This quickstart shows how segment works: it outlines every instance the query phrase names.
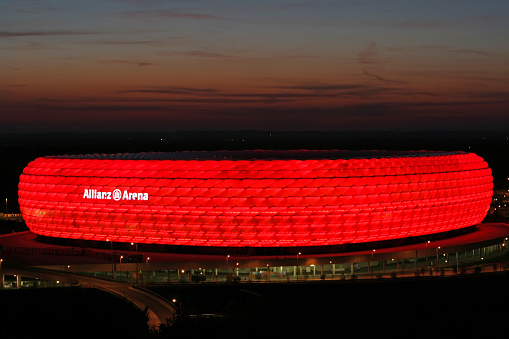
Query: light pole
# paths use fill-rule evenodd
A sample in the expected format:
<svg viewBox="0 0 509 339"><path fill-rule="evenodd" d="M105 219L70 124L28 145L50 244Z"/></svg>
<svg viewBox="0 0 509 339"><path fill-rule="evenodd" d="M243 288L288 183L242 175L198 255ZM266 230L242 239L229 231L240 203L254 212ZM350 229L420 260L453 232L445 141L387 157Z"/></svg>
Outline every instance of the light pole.
<svg viewBox="0 0 509 339"><path fill-rule="evenodd" d="M297 255L297 271L298 269L297 276L297 282L299 279L299 272L300 274L299 270L300 272L299 267L299 255L303 254L300 252L298 252Z"/></svg>
<svg viewBox="0 0 509 339"><path fill-rule="evenodd" d="M175 299L172 299L173 304L174 302L174 306L177 310L177 313L181 315L182 315L182 308L181 301L174 298ZM177 304L177 300L178 302L178 307Z"/></svg>
<svg viewBox="0 0 509 339"><path fill-rule="evenodd" d="M8 198L5 199L6 205L6 214L8 214Z"/></svg>
<svg viewBox="0 0 509 339"><path fill-rule="evenodd" d="M428 267L428 244L430 243L429 239L426 243L426 254L425 252L426 258L426 271Z"/></svg>
<svg viewBox="0 0 509 339"><path fill-rule="evenodd" d="M371 263L375 262L374 261L374 254L376 250L377 249L373 249L372 252L372 259L370 265L369 263L369 268L371 272L371 278L373 278L373 269L371 267Z"/></svg>
<svg viewBox="0 0 509 339"><path fill-rule="evenodd" d="M437 259L436 264L436 276L438 276L439 260L439 252L440 246L438 246L436 250L436 255Z"/></svg>
<svg viewBox="0 0 509 339"><path fill-rule="evenodd" d="M502 270L503 260L503 247L505 247L505 243L503 243L499 245L500 251L500 270Z"/></svg>
<svg viewBox="0 0 509 339"><path fill-rule="evenodd" d="M137 281L138 278L138 246L137 242L136 244L132 242L131 241L131 245L135 245L135 260L136 272L135 277Z"/></svg>
<svg viewBox="0 0 509 339"><path fill-rule="evenodd" d="M149 263L150 257L147 257L146 260L146 266L147 274L146 272L147 278L147 283L150 283L150 276ZM154 275L155 277L155 273L154 271Z"/></svg>
<svg viewBox="0 0 509 339"><path fill-rule="evenodd" d="M110 240L108 237L105 241L110 243L110 248L112 253L109 254L111 254L112 262L112 277L116 276L115 275L115 265L116 265L114 260L113 249L113 241L110 241Z"/></svg>
<svg viewBox="0 0 509 339"><path fill-rule="evenodd" d="M228 281L228 280L229 272L228 274L229 260L230 256L229 253L226 257L226 281ZM234 267L232 270L232 275L234 272ZM233 275L232 278L233 280Z"/></svg>

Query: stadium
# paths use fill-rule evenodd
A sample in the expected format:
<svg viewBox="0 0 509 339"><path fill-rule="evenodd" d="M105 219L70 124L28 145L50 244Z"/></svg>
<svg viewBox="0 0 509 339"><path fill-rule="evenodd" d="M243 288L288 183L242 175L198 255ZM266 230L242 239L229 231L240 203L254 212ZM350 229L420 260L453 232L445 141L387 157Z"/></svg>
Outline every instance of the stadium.
<svg viewBox="0 0 509 339"><path fill-rule="evenodd" d="M233 248L264 249L278 248L294 254L303 248L326 252L343 246L382 243L436 236L469 229L483 220L489 209L493 192L493 179L488 164L476 154L463 152L405 151L385 151L252 150L248 151L194 151L163 153L104 154L45 156L32 161L24 170L19 182L19 203L24 220L31 231L43 239L73 239L77 241L149 244L198 248L204 250L211 248L229 250Z"/></svg>

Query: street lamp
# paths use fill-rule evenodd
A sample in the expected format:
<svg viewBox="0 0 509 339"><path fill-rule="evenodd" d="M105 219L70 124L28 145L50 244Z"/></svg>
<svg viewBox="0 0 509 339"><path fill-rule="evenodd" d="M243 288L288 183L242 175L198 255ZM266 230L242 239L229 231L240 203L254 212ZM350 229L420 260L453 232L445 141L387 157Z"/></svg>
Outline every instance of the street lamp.
<svg viewBox="0 0 509 339"><path fill-rule="evenodd" d="M505 247L505 243L501 243L503 244L500 244L499 249L500 247L500 270L502 270L503 260L503 249L501 248Z"/></svg>
<svg viewBox="0 0 509 339"><path fill-rule="evenodd" d="M138 246L137 242L136 244L132 242L131 241L131 245L135 245L135 258L136 274L136 279L138 279L138 272L139 274L138 267Z"/></svg>
<svg viewBox="0 0 509 339"><path fill-rule="evenodd" d="M226 279L228 282L228 278L229 272L228 274L229 260L230 256L229 253L226 257ZM233 278L234 272L234 268L232 268L232 280Z"/></svg>
<svg viewBox="0 0 509 339"><path fill-rule="evenodd" d="M67 285L70 286L70 265L67 265L67 279L68 277L67 281Z"/></svg>
<svg viewBox="0 0 509 339"><path fill-rule="evenodd" d="M426 257L426 270L428 267L428 244L430 243L429 239L426 243L426 255L425 253Z"/></svg>
<svg viewBox="0 0 509 339"><path fill-rule="evenodd" d="M174 305L174 306L177 310L178 313L181 313L181 301L176 299L177 298L173 298L172 301ZM177 300L178 302L178 307L177 304Z"/></svg>
<svg viewBox="0 0 509 339"><path fill-rule="evenodd" d="M369 268L371 272L371 278L373 278L373 269L371 267L371 263L375 262L374 261L374 254L376 250L377 249L373 249L372 252L372 258L371 262L368 267L369 267Z"/></svg>
<svg viewBox="0 0 509 339"><path fill-rule="evenodd" d="M300 252L298 252L297 255L297 268L299 271L299 255L303 254ZM297 275L297 282L299 279L299 273L300 273L298 270Z"/></svg>
<svg viewBox="0 0 509 339"><path fill-rule="evenodd" d="M439 260L439 252L440 246L438 246L436 250L436 255L437 259L436 264L436 275L438 276Z"/></svg>
<svg viewBox="0 0 509 339"><path fill-rule="evenodd" d="M116 274L115 271L116 271L115 266L114 256L113 253L111 253L110 253L112 260L112 275L114 278ZM111 240L108 238L105 241L110 243L110 246L111 252L113 252L113 241L109 241Z"/></svg>
<svg viewBox="0 0 509 339"><path fill-rule="evenodd" d="M8 207L7 209L8 203L8 198L5 199L6 205L6 214L8 214Z"/></svg>

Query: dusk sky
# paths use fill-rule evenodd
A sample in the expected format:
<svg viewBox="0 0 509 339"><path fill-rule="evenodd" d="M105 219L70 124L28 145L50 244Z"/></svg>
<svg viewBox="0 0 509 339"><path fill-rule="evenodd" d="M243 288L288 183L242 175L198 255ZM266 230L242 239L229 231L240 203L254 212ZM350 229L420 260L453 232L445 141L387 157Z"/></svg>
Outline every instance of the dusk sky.
<svg viewBox="0 0 509 339"><path fill-rule="evenodd" d="M275 130L509 130L509 1L447 1L386 0L382 1L188 1L126 0L49 1L0 0L0 132L20 132L238 130L248 129Z"/></svg>

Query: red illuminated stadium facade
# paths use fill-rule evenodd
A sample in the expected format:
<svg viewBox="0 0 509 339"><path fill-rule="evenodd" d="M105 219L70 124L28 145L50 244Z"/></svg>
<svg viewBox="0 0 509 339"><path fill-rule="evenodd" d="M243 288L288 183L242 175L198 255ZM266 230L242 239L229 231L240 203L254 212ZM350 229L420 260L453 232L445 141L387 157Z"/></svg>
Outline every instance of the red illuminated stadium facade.
<svg viewBox="0 0 509 339"><path fill-rule="evenodd" d="M482 158L472 153L419 151L411 152L365 151L240 151L110 154L47 156L36 159L24 169L19 186L19 203L25 222L32 232L45 237L130 243L211 247L281 247L326 246L375 242L436 234L463 229L481 222L489 209L493 188L491 170Z"/></svg>

